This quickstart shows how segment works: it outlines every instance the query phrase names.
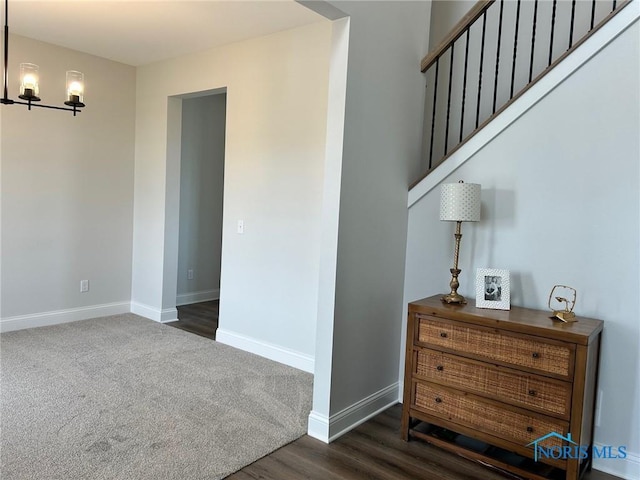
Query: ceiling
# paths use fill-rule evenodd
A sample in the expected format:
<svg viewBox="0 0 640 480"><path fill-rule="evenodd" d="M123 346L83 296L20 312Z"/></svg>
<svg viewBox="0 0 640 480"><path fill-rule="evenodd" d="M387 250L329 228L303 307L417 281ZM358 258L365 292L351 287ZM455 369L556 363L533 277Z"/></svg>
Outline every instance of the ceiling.
<svg viewBox="0 0 640 480"><path fill-rule="evenodd" d="M41 1L9 0L9 28L11 33L88 53L134 66L138 66L300 26L321 21L322 17L292 0L202 0L198 1L172 0L159 1L155 0L128 1L124 0L47 0Z"/></svg>

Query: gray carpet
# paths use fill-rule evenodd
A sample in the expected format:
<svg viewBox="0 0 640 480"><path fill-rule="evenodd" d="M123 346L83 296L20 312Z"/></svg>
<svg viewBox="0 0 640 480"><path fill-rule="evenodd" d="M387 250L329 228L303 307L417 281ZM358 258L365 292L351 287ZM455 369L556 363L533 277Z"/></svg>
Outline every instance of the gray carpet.
<svg viewBox="0 0 640 480"><path fill-rule="evenodd" d="M0 346L1 428L0 476L1 480L115 480L181 480L222 478L304 434L311 405L312 375L171 327L127 314L85 321L1 334Z"/></svg>

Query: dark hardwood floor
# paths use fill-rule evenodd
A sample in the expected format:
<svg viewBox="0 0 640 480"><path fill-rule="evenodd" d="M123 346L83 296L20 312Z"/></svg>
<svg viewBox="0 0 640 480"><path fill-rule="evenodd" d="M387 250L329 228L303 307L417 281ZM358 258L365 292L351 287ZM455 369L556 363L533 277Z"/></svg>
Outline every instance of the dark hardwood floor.
<svg viewBox="0 0 640 480"><path fill-rule="evenodd" d="M400 438L401 405L396 405L366 422L329 445L306 435L226 478L232 480L360 480L366 479L385 480L502 480L516 478L486 468L476 463L417 440L405 442ZM215 333L218 323L219 300L177 307L179 321L166 324L215 340ZM584 475L583 480L622 480L617 477L594 470Z"/></svg>
<svg viewBox="0 0 640 480"><path fill-rule="evenodd" d="M167 325L187 331L208 338L215 340L215 332L218 326L219 304L219 300L204 302L181 306L177 306L178 314L178 321L168 323Z"/></svg>
<svg viewBox="0 0 640 480"><path fill-rule="evenodd" d="M400 436L401 405L396 405L353 430L332 443L327 445L306 435L228 477L229 480L359 480L363 479L398 480L502 480L515 478L486 468L478 464L419 441L403 442ZM617 477L593 470L584 476L582 480L622 480Z"/></svg>

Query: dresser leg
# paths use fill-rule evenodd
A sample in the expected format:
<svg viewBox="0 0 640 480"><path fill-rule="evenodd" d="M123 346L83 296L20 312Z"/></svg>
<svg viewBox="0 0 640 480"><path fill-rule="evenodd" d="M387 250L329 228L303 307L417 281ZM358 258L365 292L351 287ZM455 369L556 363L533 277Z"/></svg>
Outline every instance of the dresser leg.
<svg viewBox="0 0 640 480"><path fill-rule="evenodd" d="M410 419L409 415L403 412L402 418L401 429L401 434L402 438L405 442L409 441L409 434L408 436L409 428L409 423Z"/></svg>
<svg viewBox="0 0 640 480"><path fill-rule="evenodd" d="M567 462L566 480L578 480L580 476L580 470L579 461L577 460L571 460Z"/></svg>

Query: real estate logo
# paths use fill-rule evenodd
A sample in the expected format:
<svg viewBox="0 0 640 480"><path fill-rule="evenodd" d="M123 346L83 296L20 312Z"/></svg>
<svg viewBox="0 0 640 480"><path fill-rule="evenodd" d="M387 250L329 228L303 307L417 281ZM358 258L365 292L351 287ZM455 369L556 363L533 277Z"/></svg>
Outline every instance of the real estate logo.
<svg viewBox="0 0 640 480"><path fill-rule="evenodd" d="M526 444L534 447L534 459L536 462L540 459L578 459L580 460L589 458L591 453L593 458L620 459L627 458L626 446L622 446L614 447L609 445L605 445L600 447L594 445L591 452L588 445L581 445L572 440L571 433L568 433L566 437L556 432L552 432ZM550 438L557 438L567 443L563 445L546 447L540 444Z"/></svg>

